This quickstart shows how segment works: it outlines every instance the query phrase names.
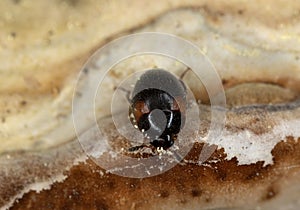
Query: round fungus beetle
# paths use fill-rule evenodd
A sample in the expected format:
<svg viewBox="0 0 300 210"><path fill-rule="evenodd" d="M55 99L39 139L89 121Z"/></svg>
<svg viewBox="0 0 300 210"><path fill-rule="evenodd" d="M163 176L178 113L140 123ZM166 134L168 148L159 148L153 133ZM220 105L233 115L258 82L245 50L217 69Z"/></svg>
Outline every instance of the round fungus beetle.
<svg viewBox="0 0 300 210"><path fill-rule="evenodd" d="M180 79L179 79L167 71L162 69L152 69L145 72L136 83L132 92L130 101L129 114L130 120L134 127L140 130L143 134L145 138L149 139L149 143L156 148L167 149L173 145L181 128L184 126L185 121L186 97L186 88L181 79L185 73L185 71ZM133 151L143 146L139 146L129 149Z"/></svg>

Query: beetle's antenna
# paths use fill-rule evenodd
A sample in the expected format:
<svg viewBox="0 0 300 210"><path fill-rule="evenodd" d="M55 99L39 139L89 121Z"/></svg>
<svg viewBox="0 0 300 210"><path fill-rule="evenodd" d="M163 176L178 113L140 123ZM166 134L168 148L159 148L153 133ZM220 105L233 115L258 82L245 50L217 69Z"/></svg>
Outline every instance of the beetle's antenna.
<svg viewBox="0 0 300 210"><path fill-rule="evenodd" d="M122 87L115 87L114 90L118 89L126 93L126 98L129 104L131 101L130 97L131 91L126 89Z"/></svg>
<svg viewBox="0 0 300 210"><path fill-rule="evenodd" d="M192 69L188 67L181 75L180 78L180 80L182 80L184 76L185 76L187 72L191 70Z"/></svg>

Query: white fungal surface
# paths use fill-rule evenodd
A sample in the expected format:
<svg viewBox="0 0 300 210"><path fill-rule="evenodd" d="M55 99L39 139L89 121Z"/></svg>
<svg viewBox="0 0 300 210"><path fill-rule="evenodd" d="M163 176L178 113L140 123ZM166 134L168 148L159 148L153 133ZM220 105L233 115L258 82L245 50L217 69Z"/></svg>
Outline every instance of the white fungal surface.
<svg viewBox="0 0 300 210"><path fill-rule="evenodd" d="M240 131L234 134L231 132L225 130L222 135L221 139L216 139L212 143L218 145L218 148L224 148L225 152L227 155L226 159L229 160L236 157L238 161L239 165L246 165L260 161L264 161L264 165L273 164L273 157L271 152L278 142L285 141L287 136L292 136L296 139L300 137L300 131L299 127L300 119L295 119L293 120L283 120L277 125L270 129L270 132L258 135L248 130Z"/></svg>

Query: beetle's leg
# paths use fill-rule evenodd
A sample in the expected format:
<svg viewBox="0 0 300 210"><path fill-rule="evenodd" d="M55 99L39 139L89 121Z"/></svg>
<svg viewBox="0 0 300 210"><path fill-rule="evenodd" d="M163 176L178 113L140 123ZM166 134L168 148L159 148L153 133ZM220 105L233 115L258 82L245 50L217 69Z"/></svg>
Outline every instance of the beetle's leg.
<svg viewBox="0 0 300 210"><path fill-rule="evenodd" d="M188 73L187 72L191 70L189 67L180 75L180 79L179 80L183 87L186 93L187 89L185 83L183 81L184 76Z"/></svg>
<svg viewBox="0 0 300 210"><path fill-rule="evenodd" d="M180 80L182 80L184 76L185 76L187 72L191 70L192 69L188 67L180 76Z"/></svg>
<svg viewBox="0 0 300 210"><path fill-rule="evenodd" d="M192 69L188 67L181 75L180 77L180 81L182 84L185 90L187 90L185 83L182 81L183 77L187 74L188 71L192 70ZM191 108L191 106L192 106L190 102L187 102L187 108ZM201 101L199 100L198 99L197 104L201 104Z"/></svg>
<svg viewBox="0 0 300 210"><path fill-rule="evenodd" d="M141 149L147 147L149 148L150 147L144 144L141 145L132 147L128 149L129 152L133 152Z"/></svg>
<svg viewBox="0 0 300 210"><path fill-rule="evenodd" d="M130 97L131 91L128 90L122 87L120 87L116 88L118 87L113 88L116 89L114 90L119 89L125 92L126 94L126 98L129 104L131 103L131 101Z"/></svg>

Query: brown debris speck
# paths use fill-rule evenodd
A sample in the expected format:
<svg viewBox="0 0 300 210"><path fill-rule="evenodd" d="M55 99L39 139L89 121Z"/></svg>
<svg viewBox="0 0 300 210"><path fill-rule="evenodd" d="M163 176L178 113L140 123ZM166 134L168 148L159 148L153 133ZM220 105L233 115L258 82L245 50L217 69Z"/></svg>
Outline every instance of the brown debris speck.
<svg viewBox="0 0 300 210"><path fill-rule="evenodd" d="M27 105L27 101L23 100L20 102L21 107L22 106L23 106Z"/></svg>
<svg viewBox="0 0 300 210"><path fill-rule="evenodd" d="M240 9L239 11L238 9L238 13L239 15L243 15L244 14L244 10Z"/></svg>
<svg viewBox="0 0 300 210"><path fill-rule="evenodd" d="M262 201L266 201L272 199L277 195L277 191L275 190L273 186L270 186L267 190L266 194L263 196Z"/></svg>
<svg viewBox="0 0 300 210"><path fill-rule="evenodd" d="M197 197L201 196L202 192L201 190L197 189L192 189L191 192L192 197Z"/></svg>

